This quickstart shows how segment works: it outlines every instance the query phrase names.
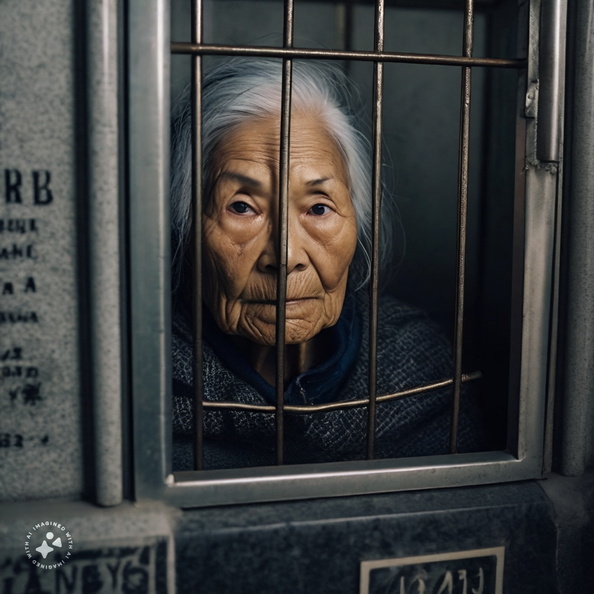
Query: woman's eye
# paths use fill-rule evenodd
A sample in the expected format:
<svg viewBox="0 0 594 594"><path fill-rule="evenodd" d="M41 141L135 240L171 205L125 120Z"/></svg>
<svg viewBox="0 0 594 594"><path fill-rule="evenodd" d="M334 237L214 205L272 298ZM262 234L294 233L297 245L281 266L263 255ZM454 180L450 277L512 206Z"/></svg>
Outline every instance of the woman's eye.
<svg viewBox="0 0 594 594"><path fill-rule="evenodd" d="M229 209L238 214L249 214L254 211L248 204L242 201L238 201L233 203L229 206Z"/></svg>
<svg viewBox="0 0 594 594"><path fill-rule="evenodd" d="M316 204L312 207L311 207L308 213L317 216L321 216L326 214L330 212L332 210L327 205L321 204Z"/></svg>

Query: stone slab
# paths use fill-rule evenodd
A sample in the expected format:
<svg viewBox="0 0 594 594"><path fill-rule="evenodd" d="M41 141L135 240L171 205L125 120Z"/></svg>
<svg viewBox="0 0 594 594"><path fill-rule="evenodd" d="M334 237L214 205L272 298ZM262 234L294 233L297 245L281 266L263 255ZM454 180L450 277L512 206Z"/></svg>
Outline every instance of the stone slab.
<svg viewBox="0 0 594 594"><path fill-rule="evenodd" d="M443 555L480 549L502 548L504 552L503 591L507 594L531 592L548 593L557 592L555 566L555 531L549 502L535 483L519 484L347 498L187 511L176 534L176 547L178 591L232 592L267 594L317 592L342 594L359 592L363 562L431 555ZM476 561L456 562L441 564L441 572L433 583L426 581L423 585L411 575L406 576L405 592L441 591L446 592L462 592L464 587L459 571L466 571L466 591L496 594L486 583L481 590ZM383 583L380 591L400 594L400 582ZM434 590L422 590L430 585Z"/></svg>
<svg viewBox="0 0 594 594"><path fill-rule="evenodd" d="M0 500L16 500L75 495L82 491L81 415L79 369L79 312L77 276L76 147L75 118L75 12L72 0L6 0L0 4L0 70L3 76L0 91L0 170L2 187L0 199Z"/></svg>

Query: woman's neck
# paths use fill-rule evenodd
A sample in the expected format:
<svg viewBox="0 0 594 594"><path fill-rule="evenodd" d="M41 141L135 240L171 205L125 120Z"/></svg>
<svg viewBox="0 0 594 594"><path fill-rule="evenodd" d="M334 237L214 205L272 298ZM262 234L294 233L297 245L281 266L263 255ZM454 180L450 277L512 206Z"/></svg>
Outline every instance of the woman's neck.
<svg viewBox="0 0 594 594"><path fill-rule="evenodd" d="M304 343L285 346L284 359L284 387L288 385L292 379L317 365L323 360L324 346L325 342L323 332L310 340ZM237 336L233 340L238 348L244 353L248 361L259 374L271 385L276 385L276 379L277 347L273 346L261 345Z"/></svg>

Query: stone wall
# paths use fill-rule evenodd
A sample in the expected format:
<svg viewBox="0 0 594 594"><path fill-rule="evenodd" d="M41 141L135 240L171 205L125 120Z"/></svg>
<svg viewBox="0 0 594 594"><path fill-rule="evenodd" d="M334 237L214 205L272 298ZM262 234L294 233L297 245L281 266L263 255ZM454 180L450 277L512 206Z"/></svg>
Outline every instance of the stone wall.
<svg viewBox="0 0 594 594"><path fill-rule="evenodd" d="M81 340L79 284L78 204L84 200L77 185L78 166L76 78L77 60L75 49L76 12L73 1L51 0L41 3L30 0L6 0L0 7L0 46L2 81L0 89L0 163L3 185L0 200L0 381L0 500L80 496L83 489L82 411L84 406L81 392L80 361Z"/></svg>

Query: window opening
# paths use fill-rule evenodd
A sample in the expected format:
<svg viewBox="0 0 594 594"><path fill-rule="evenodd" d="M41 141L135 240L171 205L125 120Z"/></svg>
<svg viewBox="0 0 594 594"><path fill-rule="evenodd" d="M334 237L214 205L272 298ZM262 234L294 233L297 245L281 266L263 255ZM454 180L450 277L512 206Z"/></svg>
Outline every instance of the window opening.
<svg viewBox="0 0 594 594"><path fill-rule="evenodd" d="M274 412L276 436L276 464L284 464L284 427L286 414L303 414L361 406L367 409L366 447L368 459L374 459L377 407L381 403L447 386L452 386L452 399L449 446L450 453L457 453L462 383L481 378L481 371L463 373L465 282L469 178L471 87L472 66L519 67L523 64L518 60L482 58L473 59L474 3L466 0L464 7L461 56L398 54L385 52L385 4L383 0L376 2L374 24L374 51L293 49L294 2L287 0L284 4L284 34L281 48L238 45L222 46L202 43L202 2L192 2L192 40L190 44L173 41L172 52L192 55L192 87L193 213L194 228L192 232L196 291L194 337L195 384L194 395L195 442L194 449L195 469L203 469L204 409L225 409L258 411L265 414ZM202 318L199 305L202 293L202 235L196 214L202 212L201 148L200 144L202 103L201 99L202 57L207 54L281 57L283 64L280 155L278 250L280 260L277 278L277 301L276 344L285 344L288 225L288 175L293 56L308 59L348 59L371 60L373 64L372 147L372 238L369 311L369 353L368 398L319 405L295 406L284 403L285 354L283 349L277 349L276 368L276 406L250 405L227 401L217 403L203 400L202 355ZM453 372L451 377L391 394L377 395L377 354L380 270L379 264L380 224L382 192L382 138L384 66L386 62L455 65L461 65L461 81L458 174L458 224L456 290L453 345ZM349 31L344 31L345 47L351 47ZM352 21L352 3L348 3L348 21Z"/></svg>
<svg viewBox="0 0 594 594"><path fill-rule="evenodd" d="M205 2L208 25L205 29L202 3L194 3L194 37L186 41L175 36L171 45L162 24L167 22L167 2L149 0L142 10L132 3L129 7L131 61L130 110L131 269L133 386L135 399L136 483L141 496L160 497L185 505L205 505L445 486L538 477L543 459L548 306L551 277L547 255L554 241L545 222L553 217L556 183L544 169L524 166L524 147L528 164L532 162L536 126L530 111L498 99L526 90L521 78L538 79L537 45L533 29L539 25L540 2L459 2L451 14L460 18L461 39L454 51L434 35L409 37L402 49L393 35L370 44L361 31L371 22L376 33L381 20L368 18L373 6L365 1L338 5L337 32L345 21L354 25L343 42L333 36L332 50L313 48L300 41L230 45L229 37L209 38L214 9L236 4ZM401 164L406 174L396 181L402 185L427 182L434 162L444 161L442 172L458 171L458 191L444 185L418 201L423 217L410 236L415 265L432 269L422 257L422 241L441 266L446 259L465 274L420 275L425 293L399 280L387 286L405 297L411 288L424 298L416 303L449 328L454 349L448 373L389 391L377 385L375 402L380 426L385 405L436 390L464 393L467 385L480 384L485 395L505 391L510 383L508 436L488 451L393 459L380 449L371 455L351 456L340 462L309 458L302 463L290 455L274 468L257 464L225 466L202 465L200 440L193 454L204 471L171 473L171 426L160 421L171 417L168 329L171 321L166 291L168 273L167 174L168 99L161 86L168 78L168 57L161 51L166 47L193 64L193 121L194 213L202 212L200 127L204 128L201 86L203 64L232 57L275 60L299 68L301 63L337 62L366 89L361 96L369 117L369 145L380 144L368 170L374 177L386 152L378 139L389 135L390 153L396 146L395 169ZM275 420L286 431L274 433L278 445L287 444L287 429L309 416L356 412L360 419L370 411L371 390L315 405L280 404L278 398L260 406L227 398L223 401L197 400L194 414L200 432L208 415L234 411ZM424 102L418 117L448 131L434 139L440 151L432 154L426 137L416 142L416 111L401 109L402 99L413 105L419 96L409 92L409 73L423 73L415 92L425 84L430 97L439 78L459 76L458 89L439 96L439 103ZM409 3L397 1L373 5L401 27L439 7L439 20L453 3ZM198 239L185 255L193 261L199 292L203 292L204 238L199 224L190 233ZM383 321L382 305L372 304L387 281L375 272L370 282L369 315ZM200 395L201 336L206 320L197 318L194 378ZM522 43L509 42L516 24L530 28L527 61ZM426 222L443 219L446 240L420 233ZM458 229L456 254L447 234L455 210ZM506 328L499 333L497 347L488 343L494 323ZM393 121L399 120L408 135L404 141L393 132ZM491 274L489 265L503 252L506 262ZM373 431L363 433L362 446L373 447ZM286 306L286 294L277 290L275 307ZM375 233L385 220L376 204ZM302 2L296 2L296 23L303 22ZM496 240L502 229L511 242L499 245ZM281 252L287 249L287 238L276 239ZM375 341L372 330L365 330L365 342ZM368 387L382 378L371 371ZM501 316L496 306L510 298ZM377 239L371 257L378 264ZM160 447L145 448L147 438ZM503 345L499 358L488 357ZM490 134L475 134L486 125ZM444 294L451 295L440 310ZM320 11L326 3L312 3ZM488 33L494 22L497 35ZM291 89L294 78L282 86Z"/></svg>

